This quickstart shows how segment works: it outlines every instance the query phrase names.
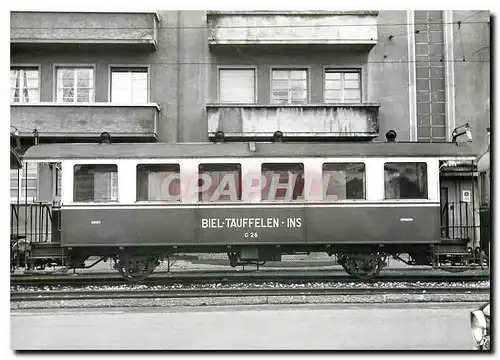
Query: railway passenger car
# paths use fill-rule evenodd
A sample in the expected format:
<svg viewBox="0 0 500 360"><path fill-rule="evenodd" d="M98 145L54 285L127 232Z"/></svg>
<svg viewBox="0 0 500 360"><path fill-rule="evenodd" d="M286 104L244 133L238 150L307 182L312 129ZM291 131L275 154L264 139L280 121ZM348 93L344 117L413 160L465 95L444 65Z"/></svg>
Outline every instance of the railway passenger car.
<svg viewBox="0 0 500 360"><path fill-rule="evenodd" d="M137 280L148 276L162 260L177 253L227 253L231 266L277 260L284 254L323 252L333 255L349 274L363 278L374 277L385 266L388 255L412 265L431 265L437 268L467 268L476 264L475 249L479 244L476 231L444 232L440 183L443 172L457 166L475 166L476 157L469 148L449 143L283 143L249 143L145 144L44 144L33 146L26 151L24 161L37 163L42 167L62 169L60 198L53 199L51 239L32 243L31 257L79 269L90 256L100 256L102 260L114 259L116 268L126 279ZM462 226L469 228L479 225L474 214ZM46 182L54 181L55 177L47 174Z"/></svg>

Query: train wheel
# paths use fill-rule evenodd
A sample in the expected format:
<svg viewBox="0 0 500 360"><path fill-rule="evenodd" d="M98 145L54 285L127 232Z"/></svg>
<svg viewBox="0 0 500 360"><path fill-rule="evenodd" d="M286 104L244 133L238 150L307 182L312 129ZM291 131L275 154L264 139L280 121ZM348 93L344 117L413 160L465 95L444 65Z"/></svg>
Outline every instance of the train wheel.
<svg viewBox="0 0 500 360"><path fill-rule="evenodd" d="M378 275L383 267L387 266L386 260L386 255L381 253L353 253L349 254L342 254L339 258L339 262L348 274L356 278L366 280L372 279Z"/></svg>
<svg viewBox="0 0 500 360"><path fill-rule="evenodd" d="M124 279L131 282L137 282L145 280L155 269L159 264L158 258L152 258L139 260L124 258L117 261L115 257L115 264L114 268L117 269Z"/></svg>

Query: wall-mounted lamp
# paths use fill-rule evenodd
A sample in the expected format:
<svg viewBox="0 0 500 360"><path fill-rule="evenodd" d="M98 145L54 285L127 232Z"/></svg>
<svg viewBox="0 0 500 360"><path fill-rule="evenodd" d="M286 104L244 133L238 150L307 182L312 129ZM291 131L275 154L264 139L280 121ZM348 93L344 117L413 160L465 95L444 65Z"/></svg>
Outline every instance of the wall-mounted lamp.
<svg viewBox="0 0 500 360"><path fill-rule="evenodd" d="M454 129L452 133L452 143L456 143L456 140L459 136L466 135L468 140L467 142L472 142L472 136L469 124L467 123Z"/></svg>

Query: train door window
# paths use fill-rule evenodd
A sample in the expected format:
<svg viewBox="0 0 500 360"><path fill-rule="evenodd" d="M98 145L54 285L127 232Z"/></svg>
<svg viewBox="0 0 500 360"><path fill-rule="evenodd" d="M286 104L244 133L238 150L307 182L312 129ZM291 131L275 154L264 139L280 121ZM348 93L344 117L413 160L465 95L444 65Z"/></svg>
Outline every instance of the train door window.
<svg viewBox="0 0 500 360"><path fill-rule="evenodd" d="M384 167L385 177L385 199L428 199L427 180L427 163L405 163L399 162L397 163L385 163Z"/></svg>
<svg viewBox="0 0 500 360"><path fill-rule="evenodd" d="M481 172L480 175L480 189L481 205L485 205L489 204L489 192L488 183L489 185L488 173L486 172Z"/></svg>
<svg viewBox="0 0 500 360"><path fill-rule="evenodd" d="M56 193L55 195L59 197L61 196L62 180L62 168L60 162L56 167Z"/></svg>
<svg viewBox="0 0 500 360"><path fill-rule="evenodd" d="M59 200L60 200L61 196L61 186L62 176L61 167L61 163L55 163L50 165L50 166L52 170L52 194L54 199Z"/></svg>
<svg viewBox="0 0 500 360"><path fill-rule="evenodd" d="M180 166L177 164L138 164L137 170L136 197L137 201L172 201L176 202L181 200L180 181Z"/></svg>
<svg viewBox="0 0 500 360"><path fill-rule="evenodd" d="M118 174L117 165L113 164L83 164L74 166L74 187L73 202L118 202Z"/></svg>
<svg viewBox="0 0 500 360"><path fill-rule="evenodd" d="M268 201L289 201L304 200L304 165L300 163L263 163L261 167L262 175L262 186L261 199Z"/></svg>
<svg viewBox="0 0 500 360"><path fill-rule="evenodd" d="M323 166L323 191L325 200L328 201L358 199L365 199L365 167L364 163L325 163Z"/></svg>
<svg viewBox="0 0 500 360"><path fill-rule="evenodd" d="M199 174L198 187L199 201L204 202L229 201L236 201L241 200L241 164L199 164Z"/></svg>

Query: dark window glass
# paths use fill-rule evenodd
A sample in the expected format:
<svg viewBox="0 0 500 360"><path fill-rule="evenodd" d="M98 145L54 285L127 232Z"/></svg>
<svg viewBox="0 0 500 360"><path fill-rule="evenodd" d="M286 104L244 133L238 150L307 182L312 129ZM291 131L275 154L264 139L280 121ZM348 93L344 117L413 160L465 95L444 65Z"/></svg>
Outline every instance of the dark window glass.
<svg viewBox="0 0 500 360"><path fill-rule="evenodd" d="M304 200L304 166L300 163L285 163L277 164L265 163L261 165L262 177L262 186L261 199L275 201L277 200L284 201Z"/></svg>
<svg viewBox="0 0 500 360"><path fill-rule="evenodd" d="M489 205L490 201L489 200L489 182L488 173L486 172L481 172L480 175L480 185L481 205Z"/></svg>
<svg viewBox="0 0 500 360"><path fill-rule="evenodd" d="M384 169L385 171L385 195L386 199L425 199L428 197L427 192L427 163L385 163Z"/></svg>
<svg viewBox="0 0 500 360"><path fill-rule="evenodd" d="M180 201L180 166L177 164L138 164L137 169L136 196L137 201Z"/></svg>
<svg viewBox="0 0 500 360"><path fill-rule="evenodd" d="M365 165L362 163L325 163L323 166L323 181L325 200L330 201L350 199L365 199Z"/></svg>
<svg viewBox="0 0 500 360"><path fill-rule="evenodd" d="M83 165L74 165L74 193L73 197L75 202L114 202L118 201L118 176L117 165L111 164L87 164Z"/></svg>
<svg viewBox="0 0 500 360"><path fill-rule="evenodd" d="M199 193L199 201L205 202L228 201L236 201L241 200L241 168L240 164L199 164L199 171L198 189Z"/></svg>
<svg viewBox="0 0 500 360"><path fill-rule="evenodd" d="M61 196L61 188L62 182L61 184L62 178L61 165L62 164L58 163L55 168L56 173L55 182L56 180L55 191L55 195L57 196Z"/></svg>

